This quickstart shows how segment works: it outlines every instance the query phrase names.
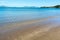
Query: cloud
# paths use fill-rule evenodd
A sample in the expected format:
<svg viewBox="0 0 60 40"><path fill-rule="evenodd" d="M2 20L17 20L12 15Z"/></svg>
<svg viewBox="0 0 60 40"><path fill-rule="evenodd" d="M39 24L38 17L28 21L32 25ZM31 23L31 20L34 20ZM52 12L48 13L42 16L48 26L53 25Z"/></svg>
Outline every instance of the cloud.
<svg viewBox="0 0 60 40"><path fill-rule="evenodd" d="M3 6L9 2L7 1L5 1L1 0L3 1L0 0L0 6Z"/></svg>

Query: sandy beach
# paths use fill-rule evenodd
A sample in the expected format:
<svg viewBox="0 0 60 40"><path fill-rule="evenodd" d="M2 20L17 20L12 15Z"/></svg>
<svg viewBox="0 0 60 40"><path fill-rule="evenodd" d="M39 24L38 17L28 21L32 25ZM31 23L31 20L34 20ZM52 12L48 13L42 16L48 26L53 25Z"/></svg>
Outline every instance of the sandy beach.
<svg viewBox="0 0 60 40"><path fill-rule="evenodd" d="M0 40L60 40L60 17L49 17L51 18L47 18L40 20L33 20L25 22L19 23L20 22L16 23L13 23L5 25L3 26L5 27L0 27Z"/></svg>

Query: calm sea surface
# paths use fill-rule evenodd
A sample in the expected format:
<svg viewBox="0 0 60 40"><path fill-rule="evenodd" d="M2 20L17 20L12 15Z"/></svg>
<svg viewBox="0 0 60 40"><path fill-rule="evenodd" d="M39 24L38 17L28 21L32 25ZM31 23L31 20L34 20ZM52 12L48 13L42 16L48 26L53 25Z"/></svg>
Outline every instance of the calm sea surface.
<svg viewBox="0 0 60 40"><path fill-rule="evenodd" d="M10 8L12 9L8 8L0 8L0 26L6 23L18 22L19 21L20 22L30 20L38 19L47 17L52 16L60 16L60 9L56 8L34 8L36 9L32 8L30 9L24 8L26 9L22 8L19 9L15 8Z"/></svg>

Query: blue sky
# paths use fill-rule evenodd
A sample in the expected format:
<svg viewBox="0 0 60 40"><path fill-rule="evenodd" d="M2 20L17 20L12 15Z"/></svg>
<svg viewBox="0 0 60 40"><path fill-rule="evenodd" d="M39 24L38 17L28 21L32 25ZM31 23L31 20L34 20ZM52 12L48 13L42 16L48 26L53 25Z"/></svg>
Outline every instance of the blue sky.
<svg viewBox="0 0 60 40"><path fill-rule="evenodd" d="M5 6L12 6L10 7L14 6L18 7L27 6L38 6L36 7L45 6L51 6L56 5L60 5L60 0L0 0L0 5Z"/></svg>

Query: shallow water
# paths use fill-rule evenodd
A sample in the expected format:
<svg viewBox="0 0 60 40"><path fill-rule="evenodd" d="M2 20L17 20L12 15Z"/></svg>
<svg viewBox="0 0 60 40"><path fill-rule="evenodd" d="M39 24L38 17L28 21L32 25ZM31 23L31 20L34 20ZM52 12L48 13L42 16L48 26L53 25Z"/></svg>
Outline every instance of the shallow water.
<svg viewBox="0 0 60 40"><path fill-rule="evenodd" d="M24 21L37 19L44 18L52 16L60 16L60 9L56 8L34 8L36 9L32 8L31 9L29 8L24 8L26 9L21 8L17 9L18 8L0 8L0 26L4 25L4 24L16 22L20 22Z"/></svg>

